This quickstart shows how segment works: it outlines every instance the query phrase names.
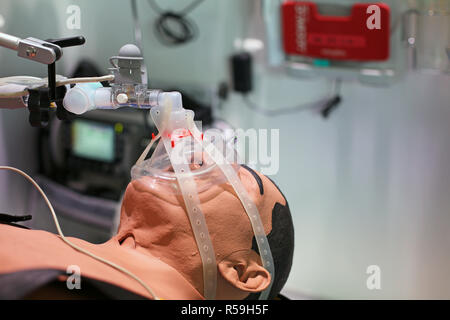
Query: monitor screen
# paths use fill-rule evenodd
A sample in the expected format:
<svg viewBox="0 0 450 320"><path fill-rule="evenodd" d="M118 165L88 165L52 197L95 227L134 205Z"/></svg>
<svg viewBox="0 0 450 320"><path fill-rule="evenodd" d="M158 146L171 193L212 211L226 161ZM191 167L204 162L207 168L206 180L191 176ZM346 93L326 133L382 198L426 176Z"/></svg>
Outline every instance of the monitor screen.
<svg viewBox="0 0 450 320"><path fill-rule="evenodd" d="M75 120L72 124L72 150L73 154L79 157L106 162L113 162L115 154L114 152L115 148L114 126L89 121L81 120Z"/></svg>

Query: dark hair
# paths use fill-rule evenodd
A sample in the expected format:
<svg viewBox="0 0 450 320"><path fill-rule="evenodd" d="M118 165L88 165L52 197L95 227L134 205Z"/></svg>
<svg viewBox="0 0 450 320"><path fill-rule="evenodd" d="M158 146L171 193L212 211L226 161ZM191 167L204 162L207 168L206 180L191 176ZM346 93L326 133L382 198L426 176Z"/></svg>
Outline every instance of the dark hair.
<svg viewBox="0 0 450 320"><path fill-rule="evenodd" d="M292 265L294 246L294 229L291 215L288 203L284 195L275 183L271 179L267 177L281 193L286 203L286 205L276 202L272 210L272 229L267 236L268 241L273 258L275 267L275 275L270 293L268 299L274 299L278 295L285 284L288 278ZM262 196L264 193L263 182L256 172L247 166L243 165L242 167L248 170L253 176L258 184L260 193ZM259 252L255 237L252 238L252 249L259 254ZM260 293L251 293L246 299L251 300L258 299Z"/></svg>

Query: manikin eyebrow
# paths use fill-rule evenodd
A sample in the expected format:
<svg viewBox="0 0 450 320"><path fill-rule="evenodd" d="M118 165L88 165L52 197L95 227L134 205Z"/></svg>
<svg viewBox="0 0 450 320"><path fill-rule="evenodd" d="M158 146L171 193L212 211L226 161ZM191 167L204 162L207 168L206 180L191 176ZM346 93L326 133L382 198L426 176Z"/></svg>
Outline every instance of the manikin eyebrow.
<svg viewBox="0 0 450 320"><path fill-rule="evenodd" d="M249 167L245 165L240 165L244 168L250 172L255 179L259 187L260 195L263 195L264 193L264 189L262 180L258 174L252 169Z"/></svg>

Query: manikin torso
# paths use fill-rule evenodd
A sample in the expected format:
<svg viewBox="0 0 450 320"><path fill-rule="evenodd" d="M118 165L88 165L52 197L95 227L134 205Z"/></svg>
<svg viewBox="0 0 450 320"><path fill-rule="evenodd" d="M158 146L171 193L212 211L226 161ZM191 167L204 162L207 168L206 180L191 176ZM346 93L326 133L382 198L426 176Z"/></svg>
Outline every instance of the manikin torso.
<svg viewBox="0 0 450 320"><path fill-rule="evenodd" d="M115 269L71 248L56 235L48 232L35 230L27 230L5 225L0 225L0 242L2 246L1 254L0 273L11 273L19 270L40 269L56 269L66 271L69 266L74 265L79 267L82 276L112 284L146 297L151 298L148 292L137 282L121 272ZM68 237L72 242L93 253L124 267L141 278L146 283L151 284L152 288L159 297L165 299L203 299L202 295L175 269L153 256L147 250L136 250L124 243L120 244L116 236L107 242L99 245L93 244L80 239Z"/></svg>
<svg viewBox="0 0 450 320"><path fill-rule="evenodd" d="M96 255L111 261L127 269L149 285L160 299L202 299L202 282L201 263L188 219L185 213L181 196L170 192L147 177L130 183L125 194L122 206L120 227L116 236L102 244L93 244L77 238L68 238L74 243ZM45 269L54 269L61 270L65 273L68 267L73 265L78 266L82 276L111 284L147 298L152 298L145 288L129 276L70 247L60 239L58 235L38 230L28 230L0 224L0 275L24 270ZM241 261L239 256L245 254L250 262L245 264L251 267L253 263L261 264L259 256L251 250L253 233L249 221L237 196L227 182L198 193L216 252L218 265L222 261ZM260 195L260 187L255 183L255 179L248 171L240 168L239 177L258 207L266 234L271 230L271 210L276 202L286 205L284 198L276 187L265 177L261 175L265 190L264 197ZM227 279L229 272L236 271L230 263L217 266L220 271L218 278L218 298L231 299L243 299L251 292L261 291L268 284L250 284L242 290L242 285L238 290L233 280Z"/></svg>

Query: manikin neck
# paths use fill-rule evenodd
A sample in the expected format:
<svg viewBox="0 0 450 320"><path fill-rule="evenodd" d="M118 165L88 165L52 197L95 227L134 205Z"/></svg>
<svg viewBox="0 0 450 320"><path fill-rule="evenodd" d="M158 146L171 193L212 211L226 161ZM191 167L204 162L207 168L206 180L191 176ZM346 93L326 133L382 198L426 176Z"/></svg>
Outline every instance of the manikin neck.
<svg viewBox="0 0 450 320"><path fill-rule="evenodd" d="M182 278L186 280L182 283L178 282L177 285L178 293L182 294L182 299L191 300L195 300L204 299L203 295L199 292L189 279L184 275L172 266L173 264L167 262L167 258L159 256L161 255L153 252L150 248L152 244L139 244L139 239L140 238L136 239L134 234L128 232L126 237L120 235L122 230L119 230L117 235L110 240L114 242L119 243L121 248L128 250L134 250L148 258L148 262L149 266L156 263L161 264L162 263L168 268L164 270L179 275L177 278ZM166 291L165 288L159 287L161 288L152 288L160 292ZM150 282L148 286L153 286ZM140 234L137 231L136 234ZM153 268L149 268L150 270Z"/></svg>

